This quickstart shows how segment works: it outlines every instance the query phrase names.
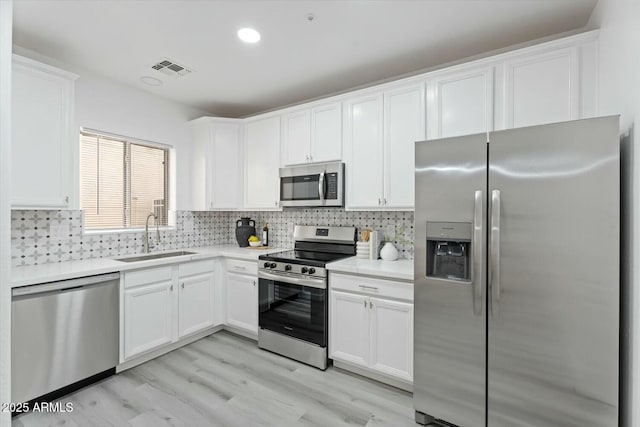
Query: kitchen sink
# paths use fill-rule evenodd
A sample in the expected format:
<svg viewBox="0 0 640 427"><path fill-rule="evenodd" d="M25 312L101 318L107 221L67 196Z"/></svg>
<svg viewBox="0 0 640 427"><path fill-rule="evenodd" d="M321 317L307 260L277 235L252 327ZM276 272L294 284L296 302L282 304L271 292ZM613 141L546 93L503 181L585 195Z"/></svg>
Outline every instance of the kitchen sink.
<svg viewBox="0 0 640 427"><path fill-rule="evenodd" d="M174 257L178 256L191 255L195 254L195 252L181 251L176 252L160 253L140 255L141 256L136 256L121 258L115 258L115 260L123 262L135 262L149 260L164 258Z"/></svg>

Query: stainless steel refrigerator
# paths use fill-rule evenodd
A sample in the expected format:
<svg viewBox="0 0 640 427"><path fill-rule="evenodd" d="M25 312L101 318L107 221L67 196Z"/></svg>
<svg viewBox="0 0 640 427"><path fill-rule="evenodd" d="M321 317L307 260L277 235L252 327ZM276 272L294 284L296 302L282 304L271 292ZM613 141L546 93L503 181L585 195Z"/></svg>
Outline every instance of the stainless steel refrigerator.
<svg viewBox="0 0 640 427"><path fill-rule="evenodd" d="M492 132L416 143L415 278L414 404L417 423L426 424L436 419L461 427L521 427L540 426L613 427L618 425L619 291L619 123L615 116Z"/></svg>

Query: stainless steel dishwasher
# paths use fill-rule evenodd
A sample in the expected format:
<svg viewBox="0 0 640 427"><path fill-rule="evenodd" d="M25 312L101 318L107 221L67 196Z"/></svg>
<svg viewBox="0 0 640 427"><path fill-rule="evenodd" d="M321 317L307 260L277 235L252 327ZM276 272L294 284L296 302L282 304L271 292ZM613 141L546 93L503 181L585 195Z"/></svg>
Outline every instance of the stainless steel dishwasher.
<svg viewBox="0 0 640 427"><path fill-rule="evenodd" d="M12 401L17 402L27 402L96 376L112 374L118 362L119 337L119 272L17 288L12 291Z"/></svg>

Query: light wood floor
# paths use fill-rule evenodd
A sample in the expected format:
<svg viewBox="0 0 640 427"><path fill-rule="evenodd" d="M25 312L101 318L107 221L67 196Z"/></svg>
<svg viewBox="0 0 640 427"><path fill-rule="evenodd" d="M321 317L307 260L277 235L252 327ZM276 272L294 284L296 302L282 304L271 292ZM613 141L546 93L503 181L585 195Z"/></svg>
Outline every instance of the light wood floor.
<svg viewBox="0 0 640 427"><path fill-rule="evenodd" d="M50 426L132 426L136 427L185 426L191 427L212 426L372 426L415 427L413 419L412 399L409 393L332 368L322 371L259 349L255 342L224 332L220 332L62 398L60 402L73 402L74 412L57 414L34 413L22 415L13 419L13 427Z"/></svg>

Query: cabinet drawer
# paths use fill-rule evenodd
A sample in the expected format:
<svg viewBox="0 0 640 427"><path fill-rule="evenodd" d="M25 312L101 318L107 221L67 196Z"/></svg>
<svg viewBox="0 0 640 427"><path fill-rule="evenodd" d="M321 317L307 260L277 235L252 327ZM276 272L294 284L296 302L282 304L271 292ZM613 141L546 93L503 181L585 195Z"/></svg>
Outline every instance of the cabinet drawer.
<svg viewBox="0 0 640 427"><path fill-rule="evenodd" d="M215 267L215 260L211 259L210 260L206 260L183 263L179 265L179 277L193 276L199 274L210 273L214 271Z"/></svg>
<svg viewBox="0 0 640 427"><path fill-rule="evenodd" d="M126 289L150 283L155 283L165 281L170 281L172 278L172 266L166 266L164 267L147 269L128 272L125 272L124 277L124 288Z"/></svg>
<svg viewBox="0 0 640 427"><path fill-rule="evenodd" d="M405 282L350 275L335 273L330 273L329 282L330 289L334 289L360 293L366 295L392 298L413 301L413 284Z"/></svg>
<svg viewBox="0 0 640 427"><path fill-rule="evenodd" d="M256 261L247 261L235 259L227 259L227 271L239 274L244 274L249 275L256 276L258 272L258 266Z"/></svg>

